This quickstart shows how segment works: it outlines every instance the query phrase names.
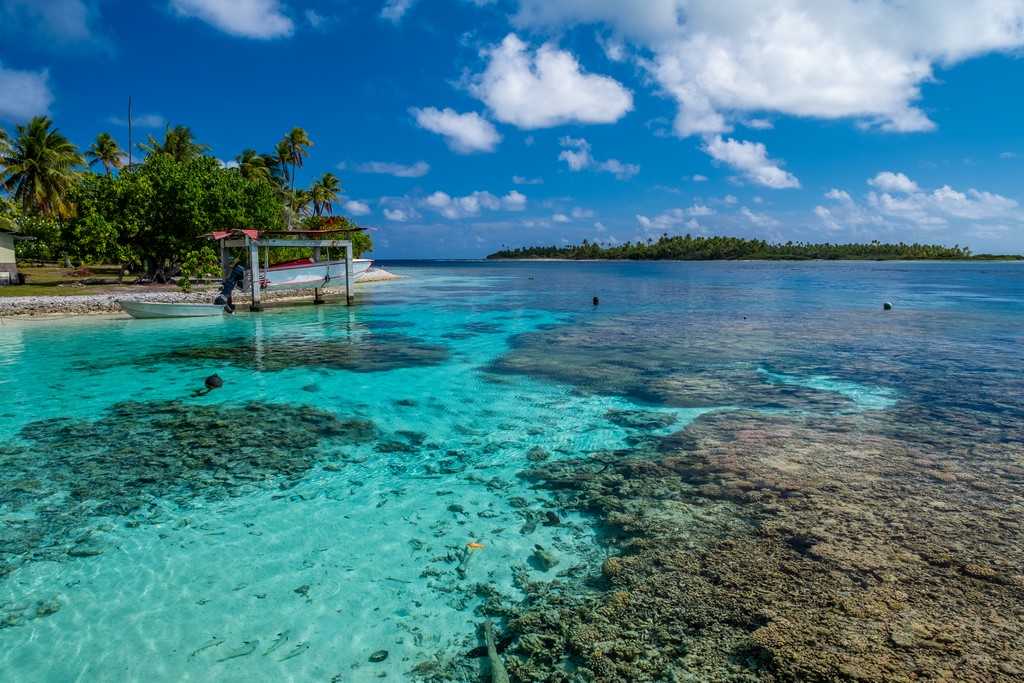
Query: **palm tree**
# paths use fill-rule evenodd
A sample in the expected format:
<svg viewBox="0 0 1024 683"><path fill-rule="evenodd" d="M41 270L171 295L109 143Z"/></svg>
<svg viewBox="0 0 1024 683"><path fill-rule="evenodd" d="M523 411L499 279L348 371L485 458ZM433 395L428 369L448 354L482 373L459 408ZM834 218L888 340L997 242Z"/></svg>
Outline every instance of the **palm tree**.
<svg viewBox="0 0 1024 683"><path fill-rule="evenodd" d="M345 192L340 186L340 180L329 172L320 176L310 188L310 193L314 215L319 216L323 215L323 213L332 214L333 210L332 202L340 201L338 194Z"/></svg>
<svg viewBox="0 0 1024 683"><path fill-rule="evenodd" d="M246 149L234 159L238 164L238 170L241 177L254 182L272 183L271 170L266 156L258 154L253 149Z"/></svg>
<svg viewBox="0 0 1024 683"><path fill-rule="evenodd" d="M310 215L313 200L312 195L309 191L304 190L300 188L290 193L288 204L290 209L297 215Z"/></svg>
<svg viewBox="0 0 1024 683"><path fill-rule="evenodd" d="M72 207L65 202L65 195L78 178L74 167L85 163L76 146L55 129L51 130L52 122L47 116L36 116L28 124L15 126L16 135L12 138L4 134L5 139L0 146L0 184L13 200L21 205L25 213L39 213L48 217L62 217L67 215Z"/></svg>
<svg viewBox="0 0 1024 683"><path fill-rule="evenodd" d="M305 130L299 127L295 127L286 135L283 142L287 143L289 153L289 161L292 167L291 172L291 189L294 190L295 172L296 167L303 167L303 157L308 157L309 155L307 148L313 146L313 142L309 138Z"/></svg>
<svg viewBox="0 0 1024 683"><path fill-rule="evenodd" d="M272 158L273 162L274 177L279 180L280 186L286 189L291 177L289 166L292 162L292 154L289 142L286 138L278 143L275 149L275 153Z"/></svg>
<svg viewBox="0 0 1024 683"><path fill-rule="evenodd" d="M150 156L165 154L171 156L176 162L183 163L190 161L195 158L210 150L209 146L194 142L194 135L189 127L181 126L170 127L169 122L165 127L165 137L162 145L152 135L148 135L148 144L139 143L138 148L146 152Z"/></svg>
<svg viewBox="0 0 1024 683"><path fill-rule="evenodd" d="M97 136L96 140L83 155L89 160L88 167L92 167L97 163L101 163L107 175L111 175L112 169L121 169L124 165L124 153L117 142L110 133L104 132Z"/></svg>

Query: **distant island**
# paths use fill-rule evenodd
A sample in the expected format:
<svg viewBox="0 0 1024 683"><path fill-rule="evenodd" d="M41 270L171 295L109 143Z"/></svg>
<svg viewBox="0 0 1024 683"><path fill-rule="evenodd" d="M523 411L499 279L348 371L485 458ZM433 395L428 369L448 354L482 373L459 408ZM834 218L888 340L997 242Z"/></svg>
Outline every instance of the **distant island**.
<svg viewBox="0 0 1024 683"><path fill-rule="evenodd" d="M504 249L489 255L487 259L643 260L705 261L710 260L1024 260L1021 255L974 255L968 247L913 244L885 244L875 240L866 244L817 244L801 243L770 244L764 241L722 236L709 237L671 236L664 234L656 241L652 239L612 246L585 241L577 246L520 247L513 249Z"/></svg>

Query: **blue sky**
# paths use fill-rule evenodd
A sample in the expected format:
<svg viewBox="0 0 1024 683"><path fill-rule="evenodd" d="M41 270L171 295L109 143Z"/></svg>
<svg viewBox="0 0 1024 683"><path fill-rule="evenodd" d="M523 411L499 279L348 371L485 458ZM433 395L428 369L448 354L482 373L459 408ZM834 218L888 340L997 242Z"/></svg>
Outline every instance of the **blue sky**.
<svg viewBox="0 0 1024 683"><path fill-rule="evenodd" d="M134 142L163 135L164 125L185 125L227 165L246 147L269 153L291 128L303 127L314 143L297 184L330 170L347 190L335 212L374 229L375 258L476 258L508 246L626 242L668 234L726 235L780 242L912 242L967 245L976 253L1024 253L1024 2L1014 0L398 0L0 0L0 125L9 129L35 115L49 115L61 132L84 149L104 131L128 148L127 103L131 94Z"/></svg>

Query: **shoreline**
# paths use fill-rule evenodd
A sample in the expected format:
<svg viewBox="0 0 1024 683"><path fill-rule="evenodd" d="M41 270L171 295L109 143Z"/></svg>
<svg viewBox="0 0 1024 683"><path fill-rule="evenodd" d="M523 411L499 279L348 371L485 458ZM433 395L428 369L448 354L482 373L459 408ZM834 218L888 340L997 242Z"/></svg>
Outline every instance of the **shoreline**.
<svg viewBox="0 0 1024 683"><path fill-rule="evenodd" d="M100 294L53 296L32 296L0 298L0 318L66 317L113 314L120 313L127 317L117 302L121 299L130 299L149 302L196 303L210 303L220 290L220 286L206 286L186 292L170 285L167 289L155 289L145 285L127 285L111 292ZM309 289L292 289L281 291L261 293L261 301L285 302L310 299ZM380 269L374 269L361 276L356 284L398 279L403 277ZM235 306L247 305L251 298L249 294L243 293L234 297ZM335 294L324 294L328 300L339 295Z"/></svg>

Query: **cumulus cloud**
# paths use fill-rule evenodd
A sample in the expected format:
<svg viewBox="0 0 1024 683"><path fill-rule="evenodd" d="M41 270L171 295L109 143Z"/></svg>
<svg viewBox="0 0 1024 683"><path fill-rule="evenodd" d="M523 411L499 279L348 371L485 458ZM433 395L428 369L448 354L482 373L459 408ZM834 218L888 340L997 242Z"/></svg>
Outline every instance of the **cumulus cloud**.
<svg viewBox="0 0 1024 683"><path fill-rule="evenodd" d="M687 209L677 208L670 209L652 218L639 214L635 217L642 228L649 230L663 231L677 229L684 226L692 228L697 225L695 218L715 214L715 210L702 204L695 204Z"/></svg>
<svg viewBox="0 0 1024 683"><path fill-rule="evenodd" d="M800 188L800 183L796 177L780 168L776 162L768 159L764 144L745 141L739 141L732 139L725 140L720 136L711 136L705 139L703 149L716 160L731 166L752 182L775 189Z"/></svg>
<svg viewBox="0 0 1024 683"><path fill-rule="evenodd" d="M389 220L397 222L405 222L416 217L403 209L383 209L384 216Z"/></svg>
<svg viewBox="0 0 1024 683"><path fill-rule="evenodd" d="M610 159L606 161L599 161L592 156L590 143L581 138L577 139L566 136L560 139L560 145L565 148L559 155L558 159L567 163L570 170L576 172L588 169L598 171L604 171L612 173L618 180L627 180L639 173L640 167L634 164L625 164L615 159Z"/></svg>
<svg viewBox="0 0 1024 683"><path fill-rule="evenodd" d="M380 16L384 19L397 24L402 18L411 8L416 0L386 0Z"/></svg>
<svg viewBox="0 0 1024 683"><path fill-rule="evenodd" d="M752 211L747 207L741 207L739 214L755 226L762 228L775 227L781 225L780 221L766 214L759 214Z"/></svg>
<svg viewBox="0 0 1024 683"><path fill-rule="evenodd" d="M490 60L485 72L472 78L469 90L488 106L497 120L524 129L546 128L571 123L614 123L633 109L632 93L611 77L584 73L575 56L548 43L533 52L514 34L510 34L499 44L483 53Z"/></svg>
<svg viewBox="0 0 1024 683"><path fill-rule="evenodd" d="M0 119L23 121L38 115L49 115L49 105L55 100L48 84L49 75L48 70L29 72L6 69L0 63Z"/></svg>
<svg viewBox="0 0 1024 683"><path fill-rule="evenodd" d="M832 189L824 196L833 201L832 205L815 207L815 213L829 229L856 229L866 225L916 231L912 234L927 233L931 235L956 232L970 234L1007 232L1012 225L1018 230L1024 226L1024 212L1017 201L997 194L975 189L958 190L946 185L933 189L925 189L902 173L882 172L867 181L874 189L866 193L861 203L844 190Z"/></svg>
<svg viewBox="0 0 1024 683"><path fill-rule="evenodd" d="M422 109L414 108L410 110L420 127L443 136L450 149L458 153L467 154L478 152L492 152L502 139L493 124L475 112L460 114L449 108L442 110L430 107Z"/></svg>
<svg viewBox="0 0 1024 683"><path fill-rule="evenodd" d="M532 185L543 184L543 178L539 177L531 178L527 178L522 176L513 176L513 183L519 185Z"/></svg>
<svg viewBox="0 0 1024 683"><path fill-rule="evenodd" d="M478 191L462 197L453 197L439 190L423 200L422 206L435 211L450 219L457 219L476 216L480 214L482 210L524 210L526 203L526 196L512 189L506 196L500 198L486 191Z"/></svg>
<svg viewBox="0 0 1024 683"><path fill-rule="evenodd" d="M291 19L283 13L283 9L279 0L171 0L171 7L181 16L199 19L232 36L257 39L271 39L291 36L294 30L294 25Z"/></svg>
<svg viewBox="0 0 1024 683"><path fill-rule="evenodd" d="M418 178L427 174L431 167L424 161L421 160L411 165L406 165L390 162L379 162L375 161L353 164L352 169L361 173L391 175L396 177L409 178Z"/></svg>
<svg viewBox="0 0 1024 683"><path fill-rule="evenodd" d="M678 102L675 130L680 136L720 134L732 131L732 125L752 113L772 112L825 119L854 118L862 125L893 131L927 131L935 125L917 105L921 84L932 80L934 65L948 66L991 51L1013 51L1024 45L1024 4L1002 0L979 0L969 3L920 0L826 3L819 0L786 0L780 3L751 0L522 0L514 22L522 28L557 27L591 23L603 24L649 57L637 60L664 91Z"/></svg>
<svg viewBox="0 0 1024 683"><path fill-rule="evenodd" d="M367 215L372 212L370 206L365 202L357 200L349 200L343 204L345 210L349 215L360 216Z"/></svg>
<svg viewBox="0 0 1024 683"><path fill-rule="evenodd" d="M878 173L874 178L868 180L868 184L883 192L900 192L905 193L916 192L918 188L917 184L902 173L895 173L886 171Z"/></svg>

